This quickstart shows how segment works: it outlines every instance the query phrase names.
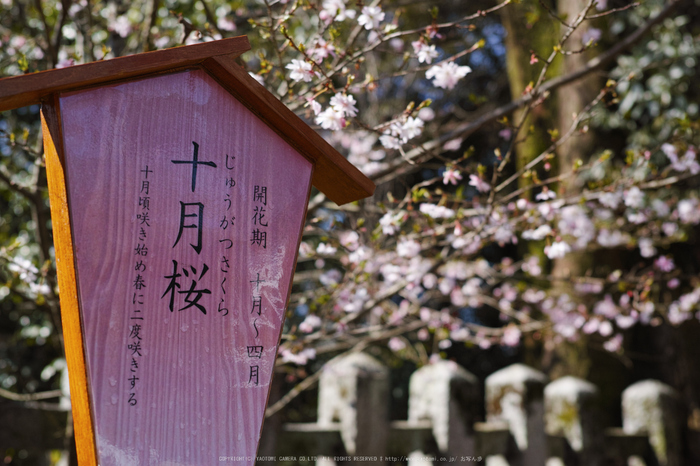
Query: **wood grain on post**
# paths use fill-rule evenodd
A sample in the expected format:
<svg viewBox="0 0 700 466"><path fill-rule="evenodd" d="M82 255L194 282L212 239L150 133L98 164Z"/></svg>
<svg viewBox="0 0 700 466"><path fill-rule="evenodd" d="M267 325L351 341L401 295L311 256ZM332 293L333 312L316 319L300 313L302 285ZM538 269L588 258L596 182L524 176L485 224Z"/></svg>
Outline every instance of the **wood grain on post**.
<svg viewBox="0 0 700 466"><path fill-rule="evenodd" d="M52 222L55 253L57 262L61 312L66 359L70 369L69 379L73 414L74 432L80 466L97 466L97 460L93 424L91 416L82 327L80 317L74 254L65 178L63 149L60 114L57 96L53 96L42 107L42 126Z"/></svg>

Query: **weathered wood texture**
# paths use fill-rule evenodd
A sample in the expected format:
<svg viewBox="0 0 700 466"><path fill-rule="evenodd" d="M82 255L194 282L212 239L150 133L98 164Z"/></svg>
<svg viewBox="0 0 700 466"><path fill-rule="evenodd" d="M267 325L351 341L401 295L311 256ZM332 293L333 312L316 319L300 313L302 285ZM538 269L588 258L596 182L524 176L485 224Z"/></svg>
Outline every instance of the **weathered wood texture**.
<svg viewBox="0 0 700 466"><path fill-rule="evenodd" d="M204 70L194 70L65 94L60 99L65 147L65 166L90 390L99 462L103 465L144 464L206 465L220 463L220 457L239 457L227 463L253 465L310 186L313 165L220 86ZM198 163L193 186L195 150ZM265 232L265 247L258 241ZM263 346L261 354L251 347Z"/></svg>
<svg viewBox="0 0 700 466"><path fill-rule="evenodd" d="M75 437L80 466L93 466L97 464L94 440L94 433L90 410L88 386L78 298L71 226L65 182L64 159L61 121L58 100L54 97L42 107L42 126L52 222L54 245L58 271L58 283L60 290L61 317L62 321L66 359L71 372L69 377Z"/></svg>
<svg viewBox="0 0 700 466"><path fill-rule="evenodd" d="M234 58L251 49L247 37L241 36L233 38L133 55L25 75L0 79L0 111L41 103L41 101L54 93L82 88L162 72L167 72L177 68L189 67L199 64L211 56L224 55Z"/></svg>

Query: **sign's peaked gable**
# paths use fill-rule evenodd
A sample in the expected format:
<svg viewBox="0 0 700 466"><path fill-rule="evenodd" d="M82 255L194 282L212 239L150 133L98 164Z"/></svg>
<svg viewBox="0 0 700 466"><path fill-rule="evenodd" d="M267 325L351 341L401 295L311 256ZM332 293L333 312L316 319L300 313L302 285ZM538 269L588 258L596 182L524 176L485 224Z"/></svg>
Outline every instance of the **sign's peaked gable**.
<svg viewBox="0 0 700 466"><path fill-rule="evenodd" d="M375 185L313 130L239 66L233 61L242 53L251 49L246 36L233 38L151 52L25 75L0 79L0 111L39 103L53 94L123 81L176 70L197 67L203 68L228 91L305 157L314 164L312 184L339 205L373 195Z"/></svg>

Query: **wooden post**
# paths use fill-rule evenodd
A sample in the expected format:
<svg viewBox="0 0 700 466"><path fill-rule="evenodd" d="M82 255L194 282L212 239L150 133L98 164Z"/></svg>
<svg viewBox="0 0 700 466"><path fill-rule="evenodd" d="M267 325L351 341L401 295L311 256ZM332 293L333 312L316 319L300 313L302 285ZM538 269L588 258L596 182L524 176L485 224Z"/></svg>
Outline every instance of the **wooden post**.
<svg viewBox="0 0 700 466"><path fill-rule="evenodd" d="M84 343L80 315L72 231L68 205L68 195L66 187L65 159L60 111L60 105L55 94L41 106L42 127L49 193L57 271L60 293L61 315L67 364L70 374L69 378L75 438L78 458L81 466L97 466L97 459L93 422L91 417Z"/></svg>
<svg viewBox="0 0 700 466"><path fill-rule="evenodd" d="M547 380L546 376L542 373L522 364L514 364L491 374L486 380L486 407L487 423L507 422L514 442L506 456L500 455L487 457L487 465L504 464L505 459L512 466L537 466L545 464L547 453L547 443L544 428L544 412L543 391Z"/></svg>

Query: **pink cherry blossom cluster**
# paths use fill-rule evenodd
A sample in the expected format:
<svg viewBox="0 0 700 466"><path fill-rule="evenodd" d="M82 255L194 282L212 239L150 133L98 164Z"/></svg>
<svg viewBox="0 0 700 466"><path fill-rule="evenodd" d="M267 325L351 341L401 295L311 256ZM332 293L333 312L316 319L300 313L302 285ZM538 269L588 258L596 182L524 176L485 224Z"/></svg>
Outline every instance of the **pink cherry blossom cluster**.
<svg viewBox="0 0 700 466"><path fill-rule="evenodd" d="M586 334L610 352L623 351L625 331L637 325L679 324L700 317L700 285L684 268L687 259L676 255L674 246L691 239L700 221L700 195L685 182L700 174L697 135L668 130L657 144L590 159L558 173L553 159L561 150L561 143L589 130L602 97L576 115L570 131L552 137L552 145L522 169L514 167L514 149L530 135L511 110L489 120L493 138L476 141L472 134L486 126L461 101L484 74L472 53L482 47L478 27L481 18L508 6L508 1L449 23L427 16L423 24L410 24L380 1L321 0L313 2L268 1L252 21L260 50L244 56L249 74L322 133L347 159L380 185L376 199L338 208L314 193L299 253L300 270L291 299L288 333L280 352L283 363L303 365L314 359L323 344L346 350L359 342L380 341L395 353L411 358L416 340L438 354L456 344L517 347L525 335L555 341L573 341ZM173 20L171 28L142 29L138 8L106 6L99 15L106 31L79 38L79 23L89 4L84 0L72 3L61 31L65 39L51 66L63 67L82 62L87 55L97 60L114 56L107 44L137 42L137 36L158 30L149 42L156 48L212 40L239 30L244 13L224 3L180 37L186 17ZM7 74L21 74L20 62L46 60L41 38L1 33L0 38ZM583 255L621 255L636 263L633 268L595 266L582 273L562 273L565 264ZM585 20L607 10L607 1L597 0L569 24L580 28L584 51L608 34ZM28 284L26 294L33 297L48 293L35 267L15 259L9 269ZM575 53L579 39L572 50L560 45L549 58L530 52L521 66L541 67L543 80L557 54ZM549 96L536 81L523 93L521 109L536 110ZM600 91L613 101L614 83ZM447 41L457 31L461 42Z"/></svg>

